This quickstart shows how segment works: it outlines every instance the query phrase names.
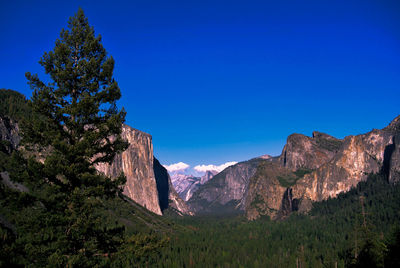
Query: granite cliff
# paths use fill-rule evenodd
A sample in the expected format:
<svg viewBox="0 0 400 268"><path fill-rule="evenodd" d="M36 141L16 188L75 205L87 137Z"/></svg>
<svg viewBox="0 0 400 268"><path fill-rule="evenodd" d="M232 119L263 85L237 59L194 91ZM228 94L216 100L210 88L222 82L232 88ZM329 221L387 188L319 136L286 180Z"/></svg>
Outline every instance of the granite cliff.
<svg viewBox="0 0 400 268"><path fill-rule="evenodd" d="M171 179L167 171L160 163L155 157L154 159L154 163L153 167L156 180L157 184L157 189L159 193L160 207L163 212L167 210L171 210L177 214L182 215L193 215L192 211L189 208L182 198L178 194L175 190L172 184Z"/></svg>
<svg viewBox="0 0 400 268"><path fill-rule="evenodd" d="M254 175L260 162L269 161L268 159L256 158L245 162L238 163L232 166L230 166L199 187L199 188L188 201L188 203L192 210L197 213L208 213L231 212L237 210L244 210L244 202L248 187L250 178Z"/></svg>
<svg viewBox="0 0 400 268"><path fill-rule="evenodd" d="M293 199L299 200L299 209L306 210L308 206L302 202L309 203L309 201L320 201L331 197L335 197L342 192L346 192L356 185L361 181L366 181L368 174L381 172L385 174L387 178L395 182L397 177L396 173L399 167L397 159L392 156L396 148L395 139L397 135L396 131L389 128L385 128L381 130L373 130L365 134L354 136L349 136L345 138L341 147L337 154L329 161L328 161L311 173L307 174L292 187Z"/></svg>
<svg viewBox="0 0 400 268"><path fill-rule="evenodd" d="M279 159L280 165L291 170L296 170L300 168L315 169L331 159L332 159L339 149L342 143L342 141L331 136L320 132L314 131L312 137L310 137L300 134L293 134L289 136Z"/></svg>
<svg viewBox="0 0 400 268"><path fill-rule="evenodd" d="M96 166L99 171L105 173L107 176L116 177L123 171L127 180L124 189L124 194L140 205L157 214L161 215L164 210L171 206L175 208L176 212L180 214L191 214L184 201L180 198L173 188L169 177L166 171L153 156L153 151L152 136L123 124L122 133L122 137L129 142L129 146L127 150L116 156L111 165L103 163ZM20 141L19 128L17 121L5 116L0 116L0 134L1 146L4 146L10 150L18 147Z"/></svg>
<svg viewBox="0 0 400 268"><path fill-rule="evenodd" d="M124 194L142 206L155 213L161 215L163 211L172 206L180 214L192 214L182 199L177 194L172 186L170 179L166 170L153 155L153 150L152 137L148 134L125 125L123 125L121 137L129 143L128 149L115 157L111 165L103 163L96 167L99 171L111 177L115 177L124 172L126 179L126 183L124 187Z"/></svg>
<svg viewBox="0 0 400 268"><path fill-rule="evenodd" d="M206 171L204 175L199 177L179 173L175 173L171 174L171 180L174 188L181 198L185 201L189 200L196 191L198 190L199 186L205 183L218 173L217 171Z"/></svg>
<svg viewBox="0 0 400 268"><path fill-rule="evenodd" d="M339 193L348 191L360 182L365 181L369 173L384 173L390 182L395 183L400 180L400 115L388 126L380 130L373 130L365 134L346 137L342 140L320 132L313 132L312 138L301 134L293 134L289 136L280 156L276 157L258 158L239 163L221 172L208 182L200 187L187 203L198 213L208 213L218 208L220 212L240 211L246 215L248 219L255 219L265 214L273 218L283 218L294 211L307 212L312 206L312 202L324 200L330 197L336 197Z"/></svg>
<svg viewBox="0 0 400 268"><path fill-rule="evenodd" d="M162 213L160 207L156 181L153 168L153 152L152 137L148 134L125 125L123 125L121 134L123 139L129 143L129 147L125 151L120 154L116 155L111 165L104 163L97 165L96 169L108 176L113 177L117 177L122 171L125 175L126 179L126 183L124 187L124 194L142 206L155 213L161 215Z"/></svg>

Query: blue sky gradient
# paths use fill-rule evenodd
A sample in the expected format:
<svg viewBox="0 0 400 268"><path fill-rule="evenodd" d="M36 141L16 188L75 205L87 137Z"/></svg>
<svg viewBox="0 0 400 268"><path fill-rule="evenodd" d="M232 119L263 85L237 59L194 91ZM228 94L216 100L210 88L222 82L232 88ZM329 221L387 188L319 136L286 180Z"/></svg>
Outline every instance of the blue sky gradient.
<svg viewBox="0 0 400 268"><path fill-rule="evenodd" d="M155 156L165 165L182 161L192 166L200 164L221 164L228 161L240 161L264 154L279 155L287 136L294 132L310 135L313 130L325 132L340 138L369 131L373 128L382 128L399 114L400 58L400 1L342 1L110 1L0 1L0 88L14 89L30 97L31 93L24 76L24 72L38 73L43 79L44 73L38 62L43 53L52 49L61 29L67 27L68 18L81 6L96 32L102 35L104 48L116 59L115 77L123 94L118 106L127 109L126 123L153 136Z"/></svg>

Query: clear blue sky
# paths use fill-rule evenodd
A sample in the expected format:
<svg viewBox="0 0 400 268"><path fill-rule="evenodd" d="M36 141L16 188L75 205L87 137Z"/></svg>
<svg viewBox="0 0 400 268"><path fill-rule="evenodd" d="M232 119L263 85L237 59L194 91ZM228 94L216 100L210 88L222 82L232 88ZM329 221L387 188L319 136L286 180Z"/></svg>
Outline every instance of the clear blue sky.
<svg viewBox="0 0 400 268"><path fill-rule="evenodd" d="M102 34L104 47L116 60L115 77L122 91L122 98L119 105L127 110L126 124L152 134L155 154L164 165L182 161L191 165L202 164L219 164L229 161L240 161L264 154L279 155L288 135L295 132L310 135L314 129L340 137L367 132L373 128L382 128L399 114L400 80L400 1L369 0L353 1L216 1L100 1L13 1L0 1L0 87L17 90L29 97L31 93L24 76L26 70L43 76L43 72L38 62L43 53L52 49L61 29L67 26L68 19L81 5L97 34Z"/></svg>

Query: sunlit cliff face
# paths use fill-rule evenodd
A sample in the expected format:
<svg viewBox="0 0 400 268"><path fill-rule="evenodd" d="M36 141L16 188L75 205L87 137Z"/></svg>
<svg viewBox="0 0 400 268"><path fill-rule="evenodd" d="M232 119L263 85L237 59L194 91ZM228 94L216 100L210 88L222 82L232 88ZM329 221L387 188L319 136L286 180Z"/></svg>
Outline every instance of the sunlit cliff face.
<svg viewBox="0 0 400 268"><path fill-rule="evenodd" d="M296 134L290 135L280 156L266 159L259 158L259 160L242 162L213 177L210 184L203 185L189 202L194 209L205 210L212 208L216 204L223 205L233 201L238 205L234 209L243 210L249 219L255 219L265 214L274 218L284 217L294 211L301 211L305 212L311 209L312 202L324 200L330 197L336 197L339 193L348 191L359 183L367 179L368 174L382 172L388 177L390 182L395 183L400 180L400 117L397 117L389 126L381 130L373 130L365 134L354 136L349 136L341 140L320 132L314 132L312 137Z"/></svg>
<svg viewBox="0 0 400 268"><path fill-rule="evenodd" d="M158 195L155 177L153 169L153 147L151 135L132 128L126 125L123 125L121 137L129 143L128 149L116 156L112 164L110 165L102 163L97 166L96 168L108 176L116 177L123 171L127 179L124 188L124 194L142 206L155 213L161 215L161 211L159 203Z"/></svg>

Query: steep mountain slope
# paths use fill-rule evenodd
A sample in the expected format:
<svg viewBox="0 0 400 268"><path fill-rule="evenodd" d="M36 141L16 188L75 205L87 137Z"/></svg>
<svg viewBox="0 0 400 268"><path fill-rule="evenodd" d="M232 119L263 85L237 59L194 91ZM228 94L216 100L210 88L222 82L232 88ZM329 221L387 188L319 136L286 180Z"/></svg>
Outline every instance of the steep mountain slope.
<svg viewBox="0 0 400 268"><path fill-rule="evenodd" d="M242 210L244 209L244 199L248 188L249 180L255 173L259 164L262 162L271 161L270 159L256 158L248 161L239 163L229 167L216 175L209 181L199 187L199 188L188 201L189 206L197 213L202 213L224 211L232 211L237 209Z"/></svg>
<svg viewBox="0 0 400 268"><path fill-rule="evenodd" d="M400 121L398 116L389 126L381 130L374 130L365 134L354 136L349 136L342 140L320 132L313 132L312 138L299 134L294 134L289 136L280 156L273 158L252 160L240 163L221 172L198 190L188 202L192 209L199 213L208 213L218 207L223 212L235 210L244 211L248 219L255 219L265 214L273 218L284 217L294 211L307 211L311 209L312 202L325 200L330 197L336 197L339 193L348 191L360 182L365 181L369 173L381 173L392 182L397 182L400 178ZM223 207L230 204L229 208Z"/></svg>
<svg viewBox="0 0 400 268"><path fill-rule="evenodd" d="M153 167L156 180L157 184L157 188L159 193L160 207L163 212L167 212L171 211L179 215L193 215L193 214L187 205L180 197L173 187L168 171L164 168L156 158L154 158L154 163Z"/></svg>
<svg viewBox="0 0 400 268"><path fill-rule="evenodd" d="M187 195L187 192L191 190L188 190L192 188L196 185L195 184L199 182L199 178L191 175L184 174L177 172L170 174L171 180L174 188L183 200L185 200Z"/></svg>
<svg viewBox="0 0 400 268"><path fill-rule="evenodd" d="M296 170L300 168L315 169L332 159L339 149L342 143L342 141L324 133L314 131L311 138L301 134L293 134L289 136L279 159L280 165L291 170Z"/></svg>
<svg viewBox="0 0 400 268"><path fill-rule="evenodd" d="M346 137L339 151L332 160L322 165L312 173L306 175L293 186L293 198L301 200L308 199L312 201L319 201L324 200L330 197L336 197L339 193L348 191L355 186L361 181L366 181L368 174L382 172L388 177L390 177L390 165L392 154L395 148L394 139L396 131L386 128L382 130L373 130L366 134ZM399 167L393 166L394 170ZM302 201L299 206L302 207Z"/></svg>
<svg viewBox="0 0 400 268"><path fill-rule="evenodd" d="M162 167L156 158L154 158L153 152L152 137L148 134L135 129L124 124L122 134L123 138L129 143L128 149L116 156L111 165L105 164L98 165L97 169L109 176L114 177L118 176L123 171L127 180L124 189L124 194L133 200L156 214L161 215L163 210L167 209L170 206L175 207L180 214L190 214L189 210L184 202L179 197L171 186L170 179L164 167Z"/></svg>
<svg viewBox="0 0 400 268"><path fill-rule="evenodd" d="M124 140L128 141L129 145L128 149L115 157L111 165L104 163L97 165L96 169L108 176L117 177L122 172L126 175L126 183L124 187L124 194L149 210L157 214L162 215L161 211L156 182L153 169L153 148L151 136L148 134L124 125L122 129L122 136Z"/></svg>
<svg viewBox="0 0 400 268"><path fill-rule="evenodd" d="M190 199L193 194L199 187L199 186L203 184L209 180L219 172L215 171L206 171L204 175L200 177L178 173L173 173L171 176L171 180L174 188L181 198L186 201Z"/></svg>
<svg viewBox="0 0 400 268"><path fill-rule="evenodd" d="M172 187L165 187L162 173L157 173L162 179L156 178L155 171L155 162L153 154L152 136L148 134L125 125L122 126L122 136L129 144L128 149L115 157L111 165L103 163L96 166L99 171L105 173L107 176L116 177L123 171L127 180L124 189L124 194L129 198L140 205L161 216L163 210L168 208L170 203L179 209L182 208L182 214L190 213L184 203L177 195ZM0 90L0 96L2 96L0 111L0 127L1 149L9 151L17 148L20 140L19 127L16 119L22 119L30 117L29 107L23 95L17 92L10 90ZM171 197L173 201L165 200L165 196ZM168 176L167 185L171 183Z"/></svg>

